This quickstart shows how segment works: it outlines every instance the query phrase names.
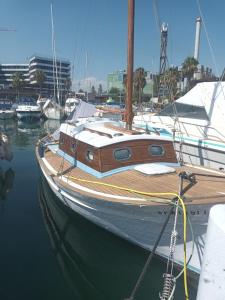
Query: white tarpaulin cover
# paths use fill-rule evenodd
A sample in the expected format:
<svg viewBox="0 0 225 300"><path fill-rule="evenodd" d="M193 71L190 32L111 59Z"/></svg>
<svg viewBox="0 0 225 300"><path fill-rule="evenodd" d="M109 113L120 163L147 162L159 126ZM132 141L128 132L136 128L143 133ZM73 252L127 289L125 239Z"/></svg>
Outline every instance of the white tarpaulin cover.
<svg viewBox="0 0 225 300"><path fill-rule="evenodd" d="M133 168L135 169L135 170L143 173L147 175L157 175L171 173L175 172L175 169L167 166L165 165L154 163L148 163L150 164L145 164L139 165Z"/></svg>
<svg viewBox="0 0 225 300"><path fill-rule="evenodd" d="M81 100L78 101L80 101L79 103L71 114L68 118L67 121L71 122L75 122L79 118L85 118L93 116L97 110L94 104L87 103Z"/></svg>

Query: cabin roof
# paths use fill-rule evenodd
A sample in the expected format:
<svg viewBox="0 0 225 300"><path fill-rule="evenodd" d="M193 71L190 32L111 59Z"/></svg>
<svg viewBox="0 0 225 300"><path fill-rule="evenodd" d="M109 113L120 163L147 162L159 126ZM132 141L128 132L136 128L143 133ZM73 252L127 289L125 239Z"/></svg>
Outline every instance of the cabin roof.
<svg viewBox="0 0 225 300"><path fill-rule="evenodd" d="M114 144L126 141L141 140L152 140L152 139L156 140L171 141L171 138L165 137L160 136L156 134L148 134L144 133L132 134L126 132L126 130L121 130L122 127L118 127L118 130L116 130L116 125L111 128L107 127L108 123L113 125L116 123L110 122L94 122L89 124L85 124L77 127L66 123L61 124L60 131L67 135L71 136L78 140L97 148L103 147L112 144Z"/></svg>

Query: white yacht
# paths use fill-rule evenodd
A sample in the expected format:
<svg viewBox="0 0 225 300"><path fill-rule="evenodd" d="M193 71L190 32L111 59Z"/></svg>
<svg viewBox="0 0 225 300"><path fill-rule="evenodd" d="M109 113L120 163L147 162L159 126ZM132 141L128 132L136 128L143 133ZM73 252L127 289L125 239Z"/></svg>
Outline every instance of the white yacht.
<svg viewBox="0 0 225 300"><path fill-rule="evenodd" d="M24 121L27 121L40 119L41 115L41 109L39 105L38 106L36 102L34 99L30 98L21 98L17 101L16 106L16 110L17 118Z"/></svg>
<svg viewBox="0 0 225 300"><path fill-rule="evenodd" d="M80 101L80 99L76 97L70 97L66 99L65 104L65 109L64 107L65 115L68 116L69 116L74 109L76 109L77 105L79 105Z"/></svg>
<svg viewBox="0 0 225 300"><path fill-rule="evenodd" d="M45 118L55 120L59 120L63 119L64 116L64 114L65 116L63 107L59 104L53 99L48 99L45 103L42 110L45 117Z"/></svg>
<svg viewBox="0 0 225 300"><path fill-rule="evenodd" d="M151 113L138 115L134 117L134 121L135 125L149 130L156 131L162 135L170 135L174 140L175 148L180 160L186 163L195 164L219 170L225 170L225 129L224 125L225 113L225 82L204 82L198 84L185 95L166 107L157 115Z"/></svg>

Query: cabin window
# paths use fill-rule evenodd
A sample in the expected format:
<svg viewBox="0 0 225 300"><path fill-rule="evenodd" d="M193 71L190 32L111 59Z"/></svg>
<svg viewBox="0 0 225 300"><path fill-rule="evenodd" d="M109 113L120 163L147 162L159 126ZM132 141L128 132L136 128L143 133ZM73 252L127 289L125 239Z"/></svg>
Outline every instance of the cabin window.
<svg viewBox="0 0 225 300"><path fill-rule="evenodd" d="M128 160L131 156L131 150L128 148L121 148L123 149L118 149L114 150L114 158L117 160Z"/></svg>
<svg viewBox="0 0 225 300"><path fill-rule="evenodd" d="M165 150L163 146L159 145L150 145L149 147L149 151L151 155L156 156L163 156L165 152Z"/></svg>
<svg viewBox="0 0 225 300"><path fill-rule="evenodd" d="M92 161L94 158L94 154L92 150L88 150L86 154L86 158L90 161Z"/></svg>
<svg viewBox="0 0 225 300"><path fill-rule="evenodd" d="M74 152L76 151L76 143L74 141L71 145L71 151Z"/></svg>

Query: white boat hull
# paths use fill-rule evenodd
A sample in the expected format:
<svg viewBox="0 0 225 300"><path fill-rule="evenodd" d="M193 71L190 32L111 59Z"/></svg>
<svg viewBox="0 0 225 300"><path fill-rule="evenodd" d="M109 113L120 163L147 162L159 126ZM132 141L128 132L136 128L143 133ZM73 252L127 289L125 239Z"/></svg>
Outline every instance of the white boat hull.
<svg viewBox="0 0 225 300"><path fill-rule="evenodd" d="M152 250L170 208L164 205L151 206L145 205L140 206L121 203L109 202L105 203L104 201L82 195L78 193L66 191L62 186L57 186L52 178L45 173L44 169L41 169L52 190L56 195L65 205L70 207L74 211L96 224L102 227L128 241L148 250ZM200 273L201 264L203 252L205 236L209 211L211 205L188 205L187 210L191 220L195 236L195 245L194 252L188 267L191 272L195 275ZM183 221L182 214L180 211L178 221L178 234L177 245L175 255L175 263L182 268L184 255L183 246ZM169 254L170 236L173 224L173 218L171 218L158 247L156 253L163 258L167 258ZM187 238L187 258L191 255L193 243L193 237L188 229Z"/></svg>
<svg viewBox="0 0 225 300"><path fill-rule="evenodd" d="M64 117L64 113L62 109L52 108L47 108L43 110L44 116L48 119L56 120L60 120Z"/></svg>
<svg viewBox="0 0 225 300"><path fill-rule="evenodd" d="M201 146L201 143L194 143L196 144L186 143L186 142L182 144L182 148L180 150L180 144L177 140L174 144L175 148L178 158L180 157L185 163L190 164L201 166L212 169L219 170L225 170L225 144L220 144L221 148L219 149L214 148L205 146Z"/></svg>
<svg viewBox="0 0 225 300"><path fill-rule="evenodd" d="M185 122L185 120L181 120L177 126L174 141L175 148L178 158L181 157L185 163L202 166L208 168L219 170L225 170L225 138L214 128L208 128L204 122L200 120L189 120L189 123ZM140 116L135 117L135 125L142 128L146 128L146 124L150 128L154 128L159 131L162 136L170 134L172 140L173 136L174 120L169 117L150 116L144 115L145 121L141 120ZM208 131L208 137L203 135Z"/></svg>

